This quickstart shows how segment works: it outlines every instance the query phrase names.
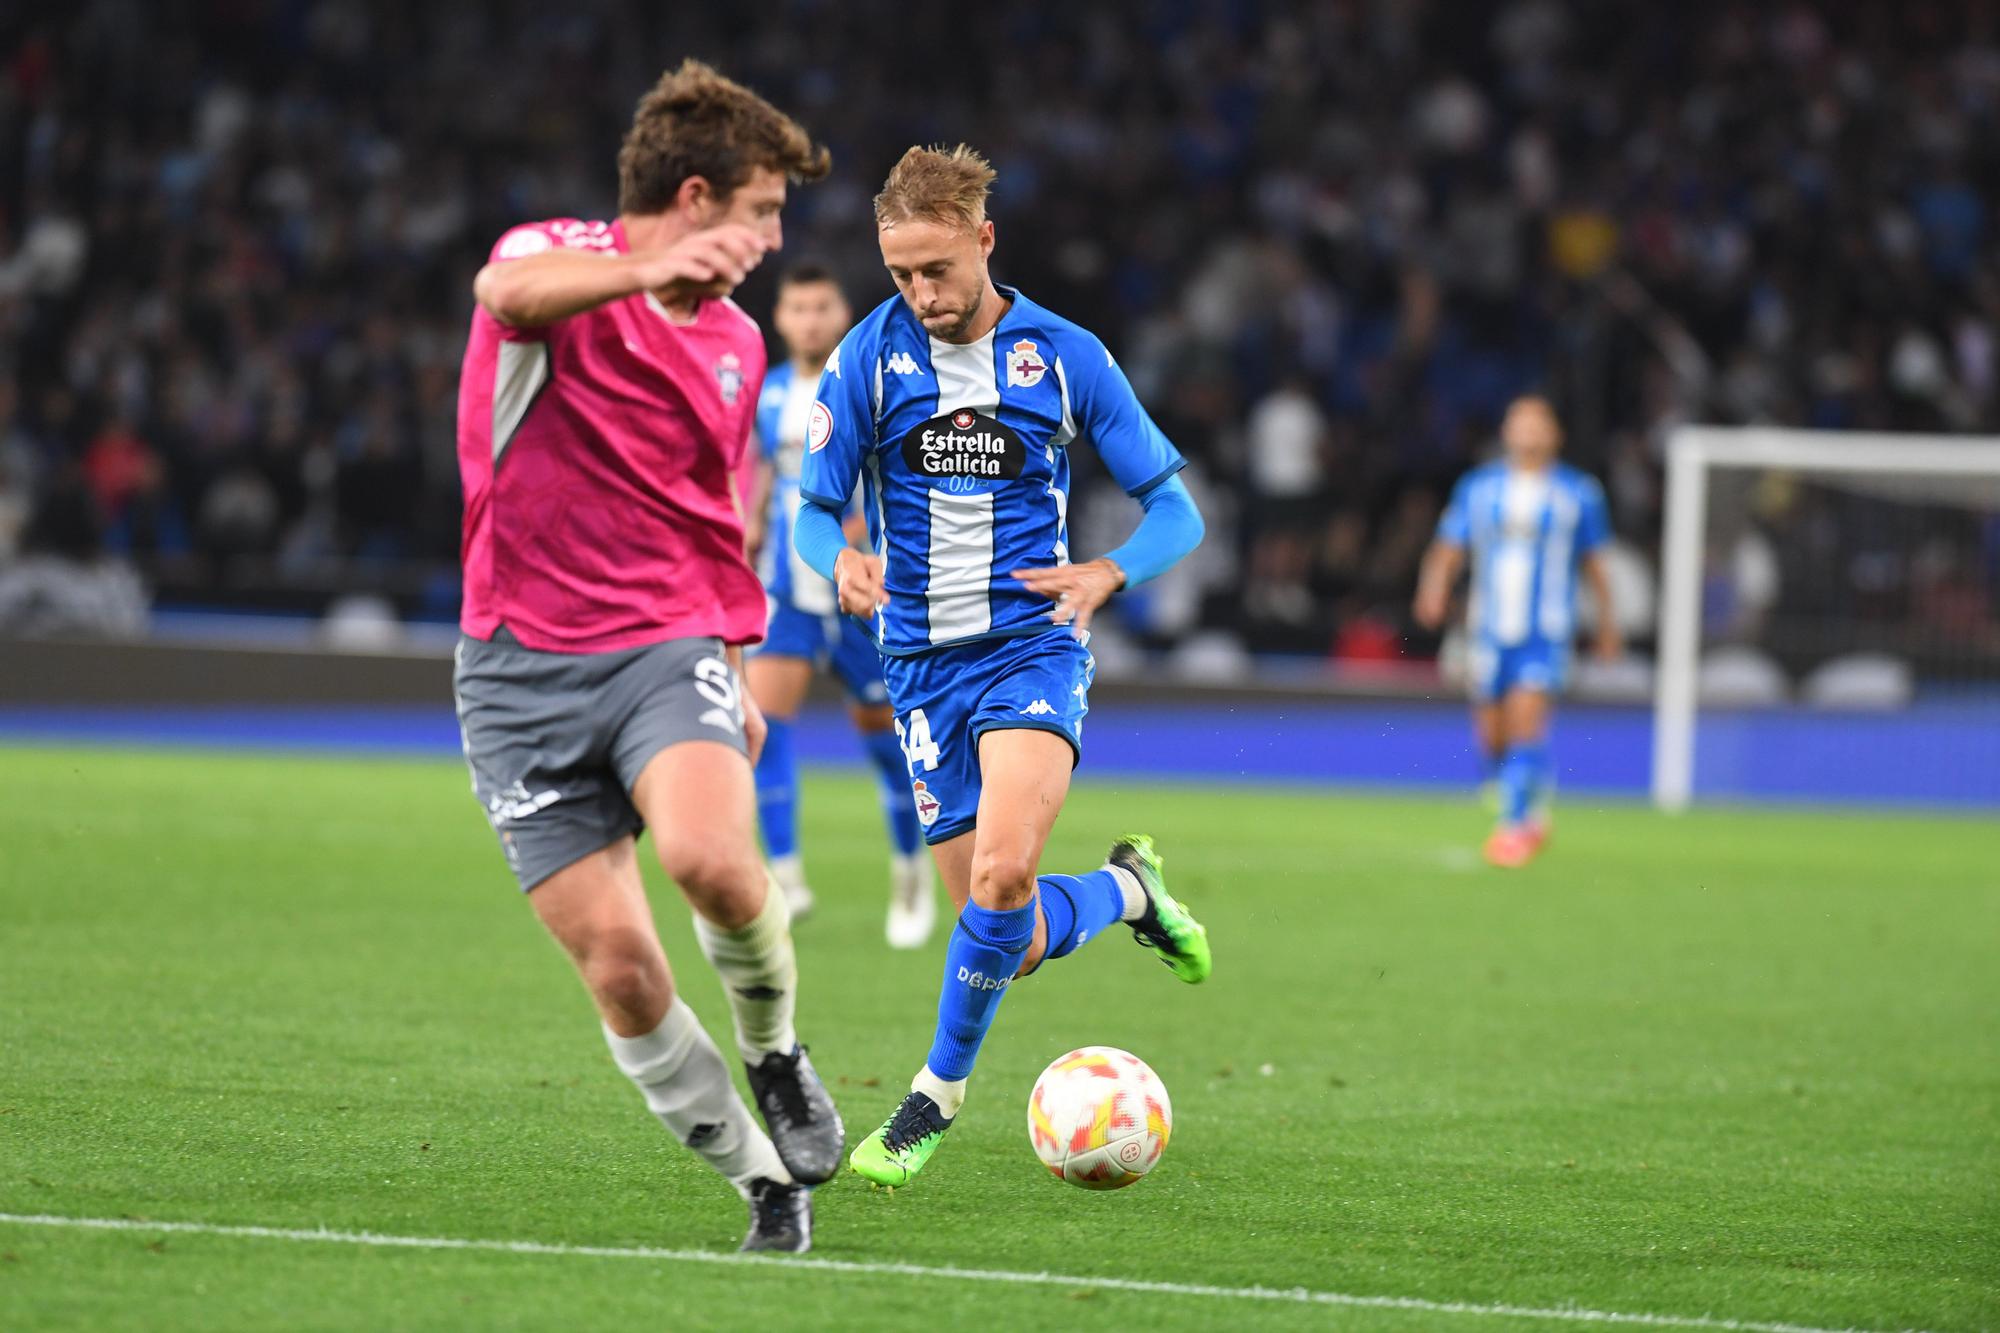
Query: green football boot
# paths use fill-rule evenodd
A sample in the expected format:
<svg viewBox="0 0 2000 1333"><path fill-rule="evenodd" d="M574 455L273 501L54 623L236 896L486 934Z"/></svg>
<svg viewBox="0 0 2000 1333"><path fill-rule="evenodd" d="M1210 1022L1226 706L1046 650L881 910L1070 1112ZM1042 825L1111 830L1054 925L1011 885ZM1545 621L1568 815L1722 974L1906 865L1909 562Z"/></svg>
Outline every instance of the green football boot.
<svg viewBox="0 0 2000 1333"><path fill-rule="evenodd" d="M929 1096L914 1090L907 1094L893 1115L879 1129L862 1140L850 1155L850 1168L877 1186L895 1187L907 1184L927 1164L952 1122Z"/></svg>
<svg viewBox="0 0 2000 1333"><path fill-rule="evenodd" d="M1113 844L1106 861L1134 875L1148 901L1142 917L1129 923L1138 942L1152 950L1182 981L1193 985L1206 979L1212 971L1212 958L1205 927L1166 891L1161 859L1148 835L1124 835Z"/></svg>

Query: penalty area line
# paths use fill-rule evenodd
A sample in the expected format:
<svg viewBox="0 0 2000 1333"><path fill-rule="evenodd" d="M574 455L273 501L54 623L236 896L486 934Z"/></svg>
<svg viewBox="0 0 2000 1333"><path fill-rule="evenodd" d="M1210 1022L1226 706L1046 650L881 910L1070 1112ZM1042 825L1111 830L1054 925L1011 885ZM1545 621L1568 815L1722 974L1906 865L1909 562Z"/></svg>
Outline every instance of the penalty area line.
<svg viewBox="0 0 2000 1333"><path fill-rule="evenodd" d="M1387 1310L1439 1315L1533 1319L1582 1324L1712 1330L1722 1333L1865 1333L1855 1329L1833 1329L1783 1322L1598 1310L1572 1306L1536 1307L1355 1294L1301 1288L1237 1287L1066 1274L636 1246L626 1247L517 1240L393 1235L365 1232L175 1221L0 1213L0 1225L89 1231L130 1232L422 1250L638 1260L791 1271L951 1280L1286 1304Z"/></svg>

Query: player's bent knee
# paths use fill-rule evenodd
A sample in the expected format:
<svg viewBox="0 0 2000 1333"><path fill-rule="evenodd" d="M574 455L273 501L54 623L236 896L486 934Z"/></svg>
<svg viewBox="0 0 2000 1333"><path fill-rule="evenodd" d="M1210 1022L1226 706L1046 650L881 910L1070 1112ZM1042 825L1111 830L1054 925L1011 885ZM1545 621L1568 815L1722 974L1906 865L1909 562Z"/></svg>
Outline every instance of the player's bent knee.
<svg viewBox="0 0 2000 1333"><path fill-rule="evenodd" d="M584 982L603 1012L627 1016L640 1031L658 1023L672 1001L671 976L657 947L644 951L626 949L608 950L581 960L579 966Z"/></svg>
<svg viewBox="0 0 2000 1333"><path fill-rule="evenodd" d="M689 892L713 890L725 884L732 875L741 875L743 858L739 850L725 846L722 840L697 834L662 840L657 848L660 866L676 884Z"/></svg>
<svg viewBox="0 0 2000 1333"><path fill-rule="evenodd" d="M691 837L660 847L660 861L664 871L712 922L730 929L754 919L763 902L764 874L762 866L753 853L724 839Z"/></svg>
<svg viewBox="0 0 2000 1333"><path fill-rule="evenodd" d="M984 906L1000 909L1016 908L1031 900L1036 889L1036 860L1024 851L1004 851L996 853L980 853L975 859L972 878L973 898Z"/></svg>

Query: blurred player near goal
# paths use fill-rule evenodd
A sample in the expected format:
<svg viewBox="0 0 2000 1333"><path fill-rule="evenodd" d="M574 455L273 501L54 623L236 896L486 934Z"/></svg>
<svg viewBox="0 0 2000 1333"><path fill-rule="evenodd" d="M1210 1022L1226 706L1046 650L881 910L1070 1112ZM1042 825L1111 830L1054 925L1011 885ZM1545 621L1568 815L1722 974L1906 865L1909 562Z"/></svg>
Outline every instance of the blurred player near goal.
<svg viewBox="0 0 2000 1333"><path fill-rule="evenodd" d="M816 669L832 668L849 696L852 719L876 770L892 847L887 938L893 948L913 949L926 943L936 918L934 888L883 678L881 655L863 624L840 613L834 585L799 558L790 536L799 505L799 479L808 420L823 367L851 323L851 309L837 280L825 267L800 264L781 277L773 318L788 357L767 375L757 410L757 433L765 460L760 492L767 499L750 512L766 516L757 565L770 603L765 641L746 660L747 687L767 722L767 739L755 770L760 820L773 874L784 890L795 919L813 905L798 838L798 772L791 730ZM858 509L843 520L849 540L866 539Z"/></svg>
<svg viewBox="0 0 2000 1333"><path fill-rule="evenodd" d="M568 219L519 225L501 236L473 285L477 304L462 372L458 444L464 491L464 599L454 684L472 783L534 912L571 958L597 1006L614 1059L670 1131L733 1183L751 1207L746 1249L806 1250L811 1242L810 1186L837 1171L844 1136L833 1105L792 1030L797 973L784 896L771 884L756 849L751 765L764 724L740 687L742 647L763 634L764 597L744 554L744 526L733 477L746 446L765 359L760 330L727 296L767 252L779 248L787 182L824 176L828 157L789 117L708 67L692 60L667 73L641 101L619 154L620 216L611 222ZM738 1046L769 1133L751 1117L715 1044L676 991L640 878L634 839L648 828L662 866L690 902L701 947L726 984Z"/></svg>
<svg viewBox="0 0 2000 1333"><path fill-rule="evenodd" d="M1468 624L1468 662L1475 728L1489 774L1499 787L1500 818L1483 851L1489 863L1511 869L1526 865L1547 842L1554 783L1549 732L1555 698L1564 686L1575 631L1578 572L1589 580L1596 604L1596 654L1611 661L1623 652L1601 550L1610 537L1606 499L1597 480L1557 459L1564 438L1554 407L1541 395L1525 395L1511 402L1502 424L1503 459L1476 468L1460 479L1440 521L1436 539L1424 558L1414 608L1416 620L1434 631L1445 623L1454 586L1470 555L1472 583Z"/></svg>
<svg viewBox="0 0 2000 1333"><path fill-rule="evenodd" d="M1178 474L1185 462L1146 414L1102 342L1080 327L993 283L987 268L996 233L984 210L993 169L964 145L948 151L913 148L895 165L875 203L879 248L899 291L848 332L823 372L810 419L795 540L801 556L835 583L843 610L873 623L920 823L960 915L949 939L932 1048L898 1109L850 1155L852 1168L875 1184L903 1185L925 1166L960 1111L978 1048L1011 981L1123 921L1186 982L1203 981L1212 966L1205 930L1167 891L1150 838L1119 838L1103 867L1083 875L1038 875L1038 865L1077 763L1093 667L1085 633L1095 611L1117 591L1161 574L1199 544L1203 523ZM1131 539L1104 558L1071 564L1067 544L1068 450L1086 441L1145 513ZM872 551L850 548L840 522L858 480L864 482Z"/></svg>

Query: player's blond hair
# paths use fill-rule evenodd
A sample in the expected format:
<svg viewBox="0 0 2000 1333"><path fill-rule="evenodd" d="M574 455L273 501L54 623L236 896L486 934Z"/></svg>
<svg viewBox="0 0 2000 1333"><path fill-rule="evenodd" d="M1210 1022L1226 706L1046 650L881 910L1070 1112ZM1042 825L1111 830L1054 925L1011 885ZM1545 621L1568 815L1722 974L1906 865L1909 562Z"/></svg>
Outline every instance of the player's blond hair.
<svg viewBox="0 0 2000 1333"><path fill-rule="evenodd" d="M795 181L819 179L827 174L831 162L826 147L814 144L803 127L752 91L699 60L688 59L662 76L640 101L619 154L620 212L639 214L659 213L671 206L683 180L701 175L724 200L761 168L779 172Z"/></svg>
<svg viewBox="0 0 2000 1333"><path fill-rule="evenodd" d="M895 163L873 205L878 227L890 227L909 220L926 220L964 231L976 231L985 220L985 208L990 186L997 173L986 159L975 150L962 143L952 148L913 146Z"/></svg>

